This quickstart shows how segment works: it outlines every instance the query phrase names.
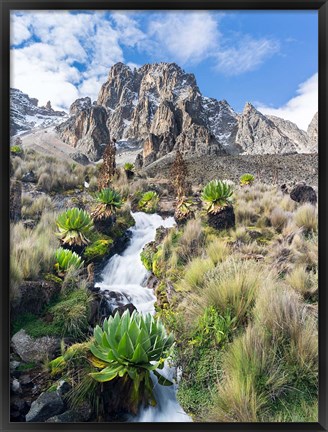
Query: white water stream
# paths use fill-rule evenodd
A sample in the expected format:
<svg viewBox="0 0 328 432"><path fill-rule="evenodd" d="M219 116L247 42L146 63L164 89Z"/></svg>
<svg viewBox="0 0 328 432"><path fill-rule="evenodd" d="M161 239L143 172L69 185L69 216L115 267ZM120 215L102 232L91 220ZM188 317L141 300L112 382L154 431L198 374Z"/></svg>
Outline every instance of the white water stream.
<svg viewBox="0 0 328 432"><path fill-rule="evenodd" d="M154 305L156 298L152 290L142 286L147 274L146 270L142 264L140 258L140 254L144 246L151 241L155 239L156 229L161 226L168 227L172 227L175 223L173 217L165 219L155 213L151 215L139 212L132 214L137 224L131 229L132 233L130 244L124 252L120 255L116 254L108 262L101 275L102 281L96 284L103 290L113 291L124 294L128 299L136 307L139 312L145 313L149 312L153 314L155 313ZM158 385L156 377L152 376L155 385L154 392L157 403L157 407L148 407L141 410L137 417L130 420L137 422L190 422L191 420L178 403L176 399L176 384L169 387ZM175 368L167 366L160 373L172 380L175 374Z"/></svg>

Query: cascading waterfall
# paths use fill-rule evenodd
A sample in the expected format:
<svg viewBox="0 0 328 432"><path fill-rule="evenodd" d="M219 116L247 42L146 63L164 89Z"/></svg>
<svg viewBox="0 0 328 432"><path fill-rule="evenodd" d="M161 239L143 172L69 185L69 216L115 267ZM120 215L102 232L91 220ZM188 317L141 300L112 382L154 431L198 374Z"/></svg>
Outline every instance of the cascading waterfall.
<svg viewBox="0 0 328 432"><path fill-rule="evenodd" d="M171 227L175 224L173 216L165 219L156 214L147 214L139 212L132 214L137 224L131 229L132 235L130 244L124 252L120 255L114 255L105 267L101 276L102 281L96 284L102 290L108 290L117 292L123 294L136 307L139 312L146 313L155 313L154 305L156 298L152 290L144 287L142 285L146 278L147 272L140 260L140 254L144 246L151 241L155 239L156 229L161 226L167 227ZM157 383L157 379L154 375L152 378L155 386L154 393L157 403L157 407L148 407L141 410L137 417L131 419L131 421L138 422L190 422L191 420L178 403L176 399L176 385L168 387L161 386ZM166 365L161 372L161 374L172 380L175 374L175 369Z"/></svg>

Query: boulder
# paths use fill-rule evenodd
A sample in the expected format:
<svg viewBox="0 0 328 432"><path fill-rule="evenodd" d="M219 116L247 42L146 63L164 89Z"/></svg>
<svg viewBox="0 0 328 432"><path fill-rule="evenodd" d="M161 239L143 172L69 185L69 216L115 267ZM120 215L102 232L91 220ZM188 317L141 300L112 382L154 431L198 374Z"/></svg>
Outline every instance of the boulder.
<svg viewBox="0 0 328 432"><path fill-rule="evenodd" d="M82 402L78 407L74 408L74 410L68 410L64 412L61 414L51 417L45 421L48 423L68 423L83 422L87 422L90 418L92 414L92 409L90 405L86 402Z"/></svg>
<svg viewBox="0 0 328 432"><path fill-rule="evenodd" d="M46 358L52 358L60 349L60 339L54 337L48 336L43 337L35 339L28 335L24 329L21 329L20 331L14 334L11 340L11 346L14 352L19 355L22 360L26 362L40 362Z"/></svg>
<svg viewBox="0 0 328 432"><path fill-rule="evenodd" d="M304 203L308 202L312 204L316 204L317 202L317 196L315 191L312 187L307 185L304 183L299 183L291 190L290 194L290 198L295 201L299 203Z"/></svg>
<svg viewBox="0 0 328 432"><path fill-rule="evenodd" d="M29 411L26 415L26 422L43 422L52 417L64 412L65 406L63 401L61 397L55 392L44 392L33 402Z"/></svg>

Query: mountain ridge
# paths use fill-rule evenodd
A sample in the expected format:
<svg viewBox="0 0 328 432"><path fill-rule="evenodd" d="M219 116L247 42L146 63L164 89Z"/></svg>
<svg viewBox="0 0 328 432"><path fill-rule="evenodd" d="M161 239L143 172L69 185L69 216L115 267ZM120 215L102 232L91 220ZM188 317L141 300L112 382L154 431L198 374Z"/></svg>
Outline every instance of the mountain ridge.
<svg viewBox="0 0 328 432"><path fill-rule="evenodd" d="M273 116L267 116L261 113L251 104L247 102L242 113L236 113L226 100L219 100L201 95L194 75L186 72L175 63L161 63L147 64L135 70L120 62L110 68L106 82L102 84L96 101L92 103L90 97L77 99L71 106L69 119L57 126L56 131L62 140L85 153L92 160L97 160L101 157L104 147L110 138L117 140L117 147L142 148L141 165L146 166L176 149L188 154L213 154L217 155L256 154L312 153L317 151L317 114L313 119L307 132L301 130L292 122Z"/></svg>

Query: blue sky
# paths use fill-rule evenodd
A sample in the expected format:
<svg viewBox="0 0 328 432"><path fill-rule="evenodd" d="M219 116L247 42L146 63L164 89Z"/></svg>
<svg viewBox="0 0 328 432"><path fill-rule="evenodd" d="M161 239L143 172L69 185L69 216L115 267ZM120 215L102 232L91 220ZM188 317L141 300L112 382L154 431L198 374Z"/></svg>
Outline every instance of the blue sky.
<svg viewBox="0 0 328 432"><path fill-rule="evenodd" d="M55 108L66 109L78 97L89 96L96 100L101 84L106 81L110 66L119 61L125 62L132 67L138 67L146 63L164 61L175 62L188 72L194 73L201 91L206 96L227 100L238 113L248 100L265 113L274 114L289 119L305 129L317 110L318 30L316 11L258 11L138 12L79 11L71 12L17 11L12 13L11 30L11 85L39 99L42 105L49 99Z"/></svg>

